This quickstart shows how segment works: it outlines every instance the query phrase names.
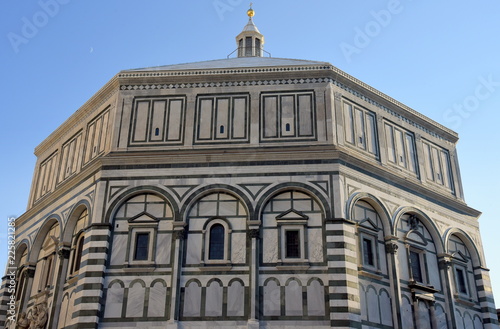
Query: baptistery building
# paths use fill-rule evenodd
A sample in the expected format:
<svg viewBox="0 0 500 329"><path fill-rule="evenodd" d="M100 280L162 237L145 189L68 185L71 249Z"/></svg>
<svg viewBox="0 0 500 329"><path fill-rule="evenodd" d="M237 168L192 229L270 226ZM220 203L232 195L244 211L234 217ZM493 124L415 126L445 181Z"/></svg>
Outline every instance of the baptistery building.
<svg viewBox="0 0 500 329"><path fill-rule="evenodd" d="M456 149L458 134L325 62L268 57L264 49L264 37L253 23L253 10L248 10L249 22L236 38L237 52L227 59L121 71L35 149L37 161L26 213L16 219L16 294L8 292L9 276L3 278L0 323L12 328L317 328L482 329L499 328L478 225L479 212L465 204ZM15 312L17 324L9 320Z"/></svg>

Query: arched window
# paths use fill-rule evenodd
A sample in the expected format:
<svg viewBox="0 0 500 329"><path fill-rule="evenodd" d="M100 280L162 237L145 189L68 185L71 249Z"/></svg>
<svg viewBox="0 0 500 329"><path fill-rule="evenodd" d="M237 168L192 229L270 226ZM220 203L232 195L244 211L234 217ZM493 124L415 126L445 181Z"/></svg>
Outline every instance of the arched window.
<svg viewBox="0 0 500 329"><path fill-rule="evenodd" d="M45 268L44 269L45 274L42 286L42 290L44 288L49 288L51 283L52 275L53 256L52 256L47 259Z"/></svg>
<svg viewBox="0 0 500 329"><path fill-rule="evenodd" d="M216 224L211 227L210 231L209 252L209 260L224 260L224 242L225 236L224 227L220 224Z"/></svg>
<svg viewBox="0 0 500 329"><path fill-rule="evenodd" d="M36 264L37 269L35 275L35 282L38 281L38 292L44 291L51 288L53 283L55 263L56 259L56 251L57 245L59 241L60 231L59 224L55 222L51 227L44 238L38 258L37 265Z"/></svg>
<svg viewBox="0 0 500 329"><path fill-rule="evenodd" d="M83 251L84 238L83 234L82 234L77 241L78 241L76 247L74 257L72 273L79 271L81 264L82 253Z"/></svg>
<svg viewBox="0 0 500 329"><path fill-rule="evenodd" d="M18 282L16 294L16 301L19 301L24 292L25 287L25 278L27 273L23 270L24 267L27 262L27 253L28 249L26 248L25 248L21 255L21 257L18 263L18 267L17 282Z"/></svg>
<svg viewBox="0 0 500 329"><path fill-rule="evenodd" d="M468 301L477 300L473 261L471 252L466 243L458 236L455 234L450 237L448 244L449 251L452 256L452 267L453 269L452 282L454 281L454 294L456 299Z"/></svg>
<svg viewBox="0 0 500 329"><path fill-rule="evenodd" d="M79 271L81 266L81 262L83 250L84 240L85 236L84 235L84 230L88 223L88 213L87 209L84 209L79 216L77 222L73 231L72 254L72 258L70 268L70 273L71 275Z"/></svg>
<svg viewBox="0 0 500 329"><path fill-rule="evenodd" d="M244 227L248 217L246 208L242 201L230 194L221 191L210 193L205 195L195 202L189 212L188 220L190 228L186 247L188 251L186 261L189 264L199 264L203 266L217 265L222 266L228 266L232 263L237 263L242 264L246 262L245 258L247 254L238 251L246 249L246 232L242 230L234 233L232 231L232 226L235 225L240 228Z"/></svg>

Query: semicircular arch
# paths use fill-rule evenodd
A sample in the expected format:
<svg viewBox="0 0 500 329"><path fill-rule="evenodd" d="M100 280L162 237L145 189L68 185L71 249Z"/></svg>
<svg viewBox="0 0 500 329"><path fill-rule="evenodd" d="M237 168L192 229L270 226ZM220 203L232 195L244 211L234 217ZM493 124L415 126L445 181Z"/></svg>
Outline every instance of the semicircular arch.
<svg viewBox="0 0 500 329"><path fill-rule="evenodd" d="M315 186L298 182L293 182L291 183L280 183L268 188L266 192L262 194L260 200L257 201L256 210L257 218L261 218L263 212L266 206L271 199L276 196L280 194L285 192L296 191L304 193L309 196L319 204L326 220L326 218L333 218L332 215L327 197L325 194L315 187Z"/></svg>
<svg viewBox="0 0 500 329"><path fill-rule="evenodd" d="M179 217L179 219L186 223L190 212L193 206L200 200L204 197L211 194L216 193L225 193L232 196L238 200L242 203L249 218L253 212L253 206L251 202L248 198L243 191L233 186L225 184L213 184L209 185L206 185L192 190L185 202L182 206L181 209L182 218Z"/></svg>
<svg viewBox="0 0 500 329"><path fill-rule="evenodd" d="M164 199L168 203L171 208L174 220L179 217L179 210L178 205L175 199L167 190L163 189L156 186L147 185L143 185L128 189L120 194L112 203L108 208L106 212L104 220L106 224L110 224L119 208L128 200L135 196L143 194L153 194Z"/></svg>
<svg viewBox="0 0 500 329"><path fill-rule="evenodd" d="M364 192L358 192L351 195L348 200L346 204L346 218L351 221L354 217L354 207L358 201L362 201L366 202L375 209L381 220L383 225L384 235L392 235L393 229L391 218L389 212L385 206L378 198L371 194Z"/></svg>
<svg viewBox="0 0 500 329"><path fill-rule="evenodd" d="M446 253L450 253L449 249L449 245L450 239L453 235L457 236L465 245L471 254L472 261L474 267L483 266L484 262L483 255L480 254L479 251L471 237L464 231L459 228L454 227L447 229L444 235L444 242L446 250Z"/></svg>
<svg viewBox="0 0 500 329"><path fill-rule="evenodd" d="M445 249L443 240L436 225L428 215L419 209L411 206L407 206L398 208L393 216L393 220L392 235L397 236L397 228L401 220L403 215L407 214L414 215L419 219L428 231L431 236L436 249L437 254L444 253Z"/></svg>
<svg viewBox="0 0 500 329"><path fill-rule="evenodd" d="M48 218L38 231L35 238L34 238L32 247L28 254L29 262L36 263L38 259L38 256L42 247L43 242L44 242L47 235L55 224L59 226L59 236L55 237L59 242L61 241L62 223L61 217L58 215L49 215Z"/></svg>

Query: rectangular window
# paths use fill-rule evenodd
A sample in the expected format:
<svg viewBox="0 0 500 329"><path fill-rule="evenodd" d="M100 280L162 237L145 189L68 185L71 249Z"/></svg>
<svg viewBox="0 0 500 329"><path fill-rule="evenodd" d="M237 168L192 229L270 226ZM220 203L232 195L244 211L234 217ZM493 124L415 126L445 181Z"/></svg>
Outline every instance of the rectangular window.
<svg viewBox="0 0 500 329"><path fill-rule="evenodd" d="M428 180L433 181L434 179L434 173L432 164L431 155L430 145L426 143L423 143L423 147L424 151L425 162L426 176Z"/></svg>
<svg viewBox="0 0 500 329"><path fill-rule="evenodd" d="M448 151L434 144L423 142L425 160L427 176L427 179L445 187L453 191L453 180L452 180L450 159Z"/></svg>
<svg viewBox="0 0 500 329"><path fill-rule="evenodd" d="M207 142L211 143L215 141L222 142L230 140L236 140L239 142L244 142L248 140L249 118L249 96L244 94L238 95L228 95L218 94L216 95L209 95L199 96L197 100L196 111L196 130L195 143L202 143Z"/></svg>
<svg viewBox="0 0 500 329"><path fill-rule="evenodd" d="M363 238L363 264L366 265L371 266L375 266L375 260L374 249L373 240L368 238Z"/></svg>
<svg viewBox="0 0 500 329"><path fill-rule="evenodd" d="M345 141L371 154L378 155L376 120L375 114L363 108L351 105L345 101L343 105L344 113L344 121Z"/></svg>
<svg viewBox="0 0 500 329"><path fill-rule="evenodd" d="M38 172L38 183L36 195L35 200L37 200L43 196L47 194L53 190L56 176L57 165L58 161L58 153L56 152L46 160L40 165Z"/></svg>
<svg viewBox="0 0 500 329"><path fill-rule="evenodd" d="M245 42L245 48L246 48L245 52L245 56L248 57L252 56L253 55L252 38L250 37L246 37Z"/></svg>
<svg viewBox="0 0 500 329"><path fill-rule="evenodd" d="M353 144L354 142L354 131L353 126L354 128L354 122L352 110L352 106L349 104L345 103L344 106L344 119L345 133L345 137L346 141Z"/></svg>
<svg viewBox="0 0 500 329"><path fill-rule="evenodd" d="M411 275L413 279L414 280L418 282L423 283L423 278L421 262L421 254L418 252L414 251L410 251L410 263Z"/></svg>
<svg viewBox="0 0 500 329"><path fill-rule="evenodd" d="M408 165L407 169L408 169L413 172L417 172L416 155L413 135L412 135L408 133L406 135L406 149L408 157Z"/></svg>
<svg viewBox="0 0 500 329"><path fill-rule="evenodd" d="M299 258L301 257L300 252L300 242L299 231L297 230L288 230L285 232L286 238L286 258Z"/></svg>
<svg viewBox="0 0 500 329"><path fill-rule="evenodd" d="M273 140L308 140L316 138L316 128L314 92L303 91L299 93L298 92L266 92L261 95L261 139L270 141Z"/></svg>
<svg viewBox="0 0 500 329"><path fill-rule="evenodd" d="M89 162L104 152L108 138L107 130L109 118L109 110L106 110L94 118L87 126L87 134L85 143L84 164ZM133 131L133 138L141 140L146 138L146 132L143 125L139 125ZM145 104L142 103L137 105L134 112L140 117L144 116L144 111L148 109L149 103Z"/></svg>
<svg viewBox="0 0 500 329"><path fill-rule="evenodd" d="M385 135L388 153L388 160L392 163L400 167L408 170L414 173L417 173L417 164L415 148L414 134L400 127L388 122L385 122Z"/></svg>
<svg viewBox="0 0 500 329"><path fill-rule="evenodd" d="M134 260L148 260L149 238L149 233L137 233L136 236L135 247L134 256Z"/></svg>
<svg viewBox="0 0 500 329"><path fill-rule="evenodd" d="M388 160L394 163L396 162L394 139L393 127L389 125L386 122L385 127L386 139L387 143L388 153Z"/></svg>
<svg viewBox="0 0 500 329"><path fill-rule="evenodd" d="M456 279L457 289L460 294L468 295L467 288L465 274L464 270L460 268L456 268L455 273L456 271Z"/></svg>

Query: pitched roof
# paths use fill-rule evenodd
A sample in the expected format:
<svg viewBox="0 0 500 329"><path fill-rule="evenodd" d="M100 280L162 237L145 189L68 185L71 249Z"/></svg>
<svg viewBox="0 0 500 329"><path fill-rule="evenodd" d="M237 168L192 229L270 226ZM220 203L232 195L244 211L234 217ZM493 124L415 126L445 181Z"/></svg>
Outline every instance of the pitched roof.
<svg viewBox="0 0 500 329"><path fill-rule="evenodd" d="M331 64L326 62L292 59L268 57L242 57L240 58L233 58L205 61L189 63L168 65L133 69L122 71L122 73L144 71L177 71L188 70L211 69L244 68L253 67L293 66L313 66L317 65L326 66L331 66Z"/></svg>

